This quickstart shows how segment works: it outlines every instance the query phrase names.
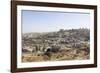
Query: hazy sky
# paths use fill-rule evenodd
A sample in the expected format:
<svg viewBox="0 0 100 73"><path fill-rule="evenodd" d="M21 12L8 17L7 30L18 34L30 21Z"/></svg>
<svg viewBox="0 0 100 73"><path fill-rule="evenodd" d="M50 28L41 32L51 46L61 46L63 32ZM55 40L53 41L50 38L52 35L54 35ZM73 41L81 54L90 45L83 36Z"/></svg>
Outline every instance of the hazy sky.
<svg viewBox="0 0 100 73"><path fill-rule="evenodd" d="M22 13L22 31L23 33L30 32L43 32L58 31L60 29L70 29L74 28L72 29L76 28L74 29L81 28L89 28L90 26L90 14L86 13L75 13L67 12L69 13L65 12L49 12L39 11L27 10L23 10Z"/></svg>

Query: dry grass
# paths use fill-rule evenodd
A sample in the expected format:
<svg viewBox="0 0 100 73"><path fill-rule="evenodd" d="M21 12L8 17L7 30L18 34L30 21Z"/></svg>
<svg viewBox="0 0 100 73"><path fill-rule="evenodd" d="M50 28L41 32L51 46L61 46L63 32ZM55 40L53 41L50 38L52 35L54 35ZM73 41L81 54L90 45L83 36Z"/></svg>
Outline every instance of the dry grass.
<svg viewBox="0 0 100 73"><path fill-rule="evenodd" d="M47 61L54 61L67 60L82 60L89 59L89 55L86 51L82 50L73 49L72 51L72 49L68 50L64 50L66 49L62 50L58 51L60 52L55 53L51 53L51 55L50 56L41 54L37 55L39 54L31 54L33 53L27 54L23 54L22 58L22 62L34 62Z"/></svg>

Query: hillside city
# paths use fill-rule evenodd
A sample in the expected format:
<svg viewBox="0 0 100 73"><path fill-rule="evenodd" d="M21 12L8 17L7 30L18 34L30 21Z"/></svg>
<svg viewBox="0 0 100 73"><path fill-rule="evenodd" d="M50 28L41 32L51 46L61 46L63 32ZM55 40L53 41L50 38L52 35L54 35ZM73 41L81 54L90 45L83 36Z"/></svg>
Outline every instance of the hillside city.
<svg viewBox="0 0 100 73"><path fill-rule="evenodd" d="M65 29L60 29L59 31L49 32L42 32L38 33L40 32L23 33L22 36L22 62L33 62L48 61L54 61L69 60L85 60L90 58L90 30L86 28L80 28L78 29L69 29L63 30Z"/></svg>

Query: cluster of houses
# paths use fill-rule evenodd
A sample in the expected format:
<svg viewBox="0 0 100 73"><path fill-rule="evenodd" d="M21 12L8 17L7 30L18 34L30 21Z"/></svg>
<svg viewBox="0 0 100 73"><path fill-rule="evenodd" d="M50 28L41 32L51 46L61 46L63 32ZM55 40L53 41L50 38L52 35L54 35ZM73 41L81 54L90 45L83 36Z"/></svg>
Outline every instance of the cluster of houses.
<svg viewBox="0 0 100 73"><path fill-rule="evenodd" d="M66 32L63 30L58 31L60 32L56 32L45 34L44 34L41 36L39 38L39 35L37 39L37 36L35 39L34 37L34 33L32 36L32 32L30 37L29 37L28 36L29 35L26 35L25 35L23 41L21 42L23 43L22 50L23 53L41 53L50 52L54 52L55 53L60 51L58 50L67 49L65 50L73 49L77 49L75 48L80 49L89 49L89 41L85 41L78 39L76 39L75 38L76 37L77 38L79 37L80 38L82 37L77 36L78 35L74 33L77 33L73 31L73 33L75 34L75 37L74 37L74 35L73 36L72 35L71 37L72 33L70 33L66 35L64 33ZM26 36L28 37L28 38L25 38L25 37ZM87 38L85 37L81 39ZM82 34L81 31L80 33ZM33 39L32 37L33 35Z"/></svg>

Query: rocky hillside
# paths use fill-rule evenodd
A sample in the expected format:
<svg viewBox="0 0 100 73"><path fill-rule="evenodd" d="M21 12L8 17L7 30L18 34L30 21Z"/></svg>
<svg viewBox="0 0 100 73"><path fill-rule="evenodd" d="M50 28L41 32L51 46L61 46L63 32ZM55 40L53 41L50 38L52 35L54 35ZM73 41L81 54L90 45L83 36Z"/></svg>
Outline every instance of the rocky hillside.
<svg viewBox="0 0 100 73"><path fill-rule="evenodd" d="M69 51L70 52L76 51L78 53L79 50L85 51L86 54L87 52L89 57L89 53L90 45L89 47L90 42L89 44L90 38L89 39L90 35L90 30L88 29L71 29L67 30L61 29L59 31L42 33L24 33L22 36L22 48L23 46L22 51L25 55L27 53L31 53L37 55L45 55L42 57L47 56L49 57L51 54L52 52L52 55L56 54L60 52L63 52L64 54L63 50L67 52ZM64 59L66 59L65 57Z"/></svg>

